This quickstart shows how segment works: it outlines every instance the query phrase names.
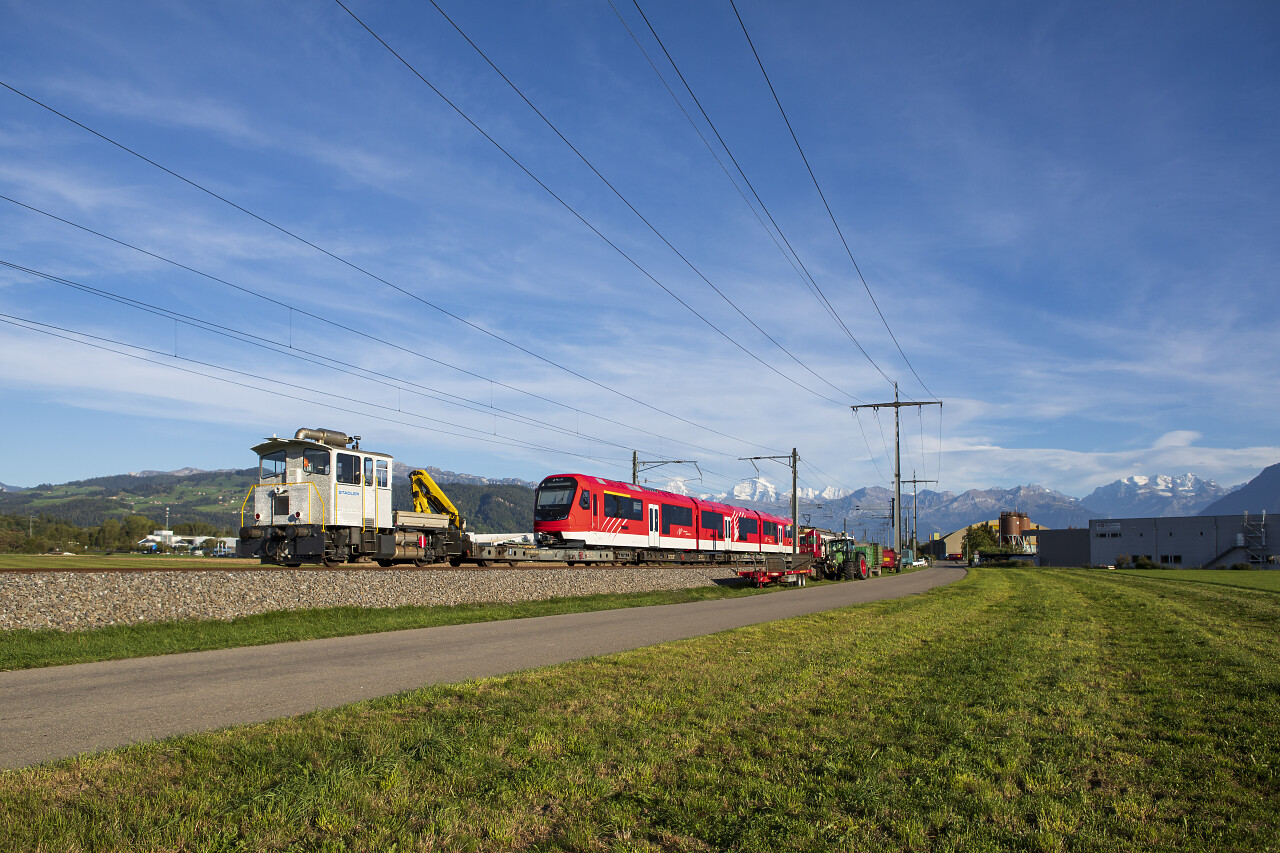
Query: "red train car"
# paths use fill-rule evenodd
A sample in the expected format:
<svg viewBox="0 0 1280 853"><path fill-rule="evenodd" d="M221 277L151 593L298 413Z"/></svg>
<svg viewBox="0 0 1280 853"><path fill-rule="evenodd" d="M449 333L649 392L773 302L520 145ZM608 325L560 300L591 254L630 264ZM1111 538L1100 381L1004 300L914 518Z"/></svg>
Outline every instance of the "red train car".
<svg viewBox="0 0 1280 853"><path fill-rule="evenodd" d="M545 478L536 491L534 515L535 536L539 544L557 547L658 549L721 552L790 552L792 529L787 519L767 513L582 474L560 474Z"/></svg>

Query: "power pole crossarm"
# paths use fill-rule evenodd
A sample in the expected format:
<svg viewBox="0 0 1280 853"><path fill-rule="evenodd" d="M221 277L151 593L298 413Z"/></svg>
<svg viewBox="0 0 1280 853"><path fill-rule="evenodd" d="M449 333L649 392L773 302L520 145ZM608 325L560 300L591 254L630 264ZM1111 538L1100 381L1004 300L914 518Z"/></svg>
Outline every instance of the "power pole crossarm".
<svg viewBox="0 0 1280 853"><path fill-rule="evenodd" d="M770 456L740 457L738 461L751 461L767 459L774 460L787 460L792 470L791 506L792 510L792 550L793 558L798 552L798 540L799 536L798 517L798 463L799 459L797 449L793 448L790 454L783 456Z"/></svg>
<svg viewBox="0 0 1280 853"><path fill-rule="evenodd" d="M855 412L859 409L868 409L893 408L895 415L895 465L894 469L895 489L895 511L893 520L894 554L901 554L901 534L899 517L902 505L901 493L900 419L899 415L901 407L935 405L942 406L942 401L903 401L899 400L898 385L894 382L895 398L893 402L854 405L850 407Z"/></svg>

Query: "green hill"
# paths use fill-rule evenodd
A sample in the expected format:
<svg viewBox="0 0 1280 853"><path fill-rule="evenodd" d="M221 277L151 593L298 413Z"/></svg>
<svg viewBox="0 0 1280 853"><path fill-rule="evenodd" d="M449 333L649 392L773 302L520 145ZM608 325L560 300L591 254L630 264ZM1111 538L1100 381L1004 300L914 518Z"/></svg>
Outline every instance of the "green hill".
<svg viewBox="0 0 1280 853"><path fill-rule="evenodd" d="M55 485L45 484L20 492L0 492L0 514L21 517L34 516L57 520L80 527L99 527L108 519L119 521L132 516L144 516L154 521L154 527L164 526L167 509L170 527L203 522L231 536L240 525L240 508L251 485L257 481L257 468L234 471L206 472L185 475L161 474L144 476L120 475L95 478ZM443 488L468 521L468 529L479 533L532 531L533 490L515 485L443 484ZM392 505L397 509L412 509L412 499L407 481L394 484Z"/></svg>

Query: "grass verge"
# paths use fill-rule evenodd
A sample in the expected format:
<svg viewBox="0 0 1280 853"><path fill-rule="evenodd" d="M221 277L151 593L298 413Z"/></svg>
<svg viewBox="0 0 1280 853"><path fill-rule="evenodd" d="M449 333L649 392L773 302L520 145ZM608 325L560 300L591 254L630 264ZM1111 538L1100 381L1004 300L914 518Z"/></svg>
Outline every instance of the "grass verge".
<svg viewBox="0 0 1280 853"><path fill-rule="evenodd" d="M1117 574L1155 579L1199 583L1217 584L1280 592L1280 570L1252 570L1242 571L1222 569L1204 570L1169 570L1161 569L1139 570L1117 570Z"/></svg>
<svg viewBox="0 0 1280 853"><path fill-rule="evenodd" d="M490 603L382 608L339 607L267 612L228 620L195 620L110 626L82 631L36 630L23 629L0 631L0 671L327 638L399 630L698 601L773 592L741 586L710 586L685 589L554 598L506 604Z"/></svg>
<svg viewBox="0 0 1280 853"><path fill-rule="evenodd" d="M1280 622L1280 598L1267 592L1083 571L979 569L966 580L922 596L836 611L500 678L429 688L303 717L167 741L0 775L0 848L66 850L567 850L670 851L743 850L1275 850L1280 836L1280 668L1274 654Z"/></svg>

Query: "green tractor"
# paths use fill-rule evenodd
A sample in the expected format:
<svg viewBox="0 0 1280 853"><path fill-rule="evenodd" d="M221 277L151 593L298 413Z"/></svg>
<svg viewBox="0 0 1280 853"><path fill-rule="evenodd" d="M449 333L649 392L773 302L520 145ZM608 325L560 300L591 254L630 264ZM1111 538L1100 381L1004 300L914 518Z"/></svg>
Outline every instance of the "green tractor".
<svg viewBox="0 0 1280 853"><path fill-rule="evenodd" d="M827 556L824 569L824 575L829 578L851 580L865 580L871 575L881 575L881 546L873 543L857 543L853 538L836 538L827 543Z"/></svg>

